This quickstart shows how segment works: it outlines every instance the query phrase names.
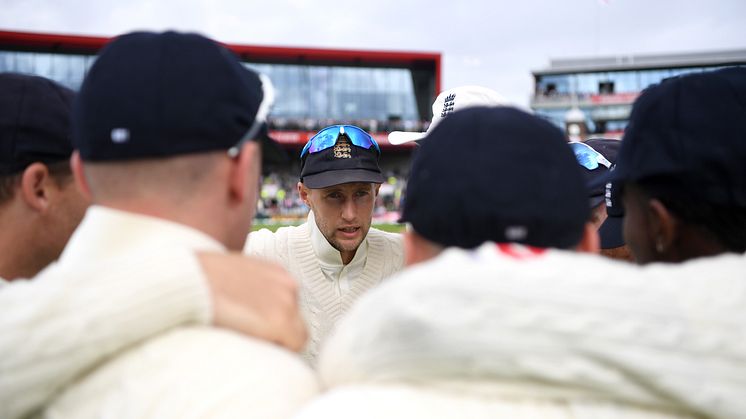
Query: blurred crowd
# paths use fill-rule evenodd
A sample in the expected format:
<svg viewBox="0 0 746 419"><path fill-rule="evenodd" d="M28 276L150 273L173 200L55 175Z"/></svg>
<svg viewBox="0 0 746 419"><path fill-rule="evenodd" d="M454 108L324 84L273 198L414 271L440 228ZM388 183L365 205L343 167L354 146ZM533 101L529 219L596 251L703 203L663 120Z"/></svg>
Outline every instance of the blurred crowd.
<svg viewBox="0 0 746 419"><path fill-rule="evenodd" d="M391 118L387 120L365 119L346 121L345 122L362 128L367 131L372 133L398 131L410 131L414 132L425 131L428 127L431 121L404 120L397 118ZM275 130L292 130L317 131L324 127L337 124L341 121L330 119L317 119L311 118L299 119L277 117L268 119L269 128Z"/></svg>

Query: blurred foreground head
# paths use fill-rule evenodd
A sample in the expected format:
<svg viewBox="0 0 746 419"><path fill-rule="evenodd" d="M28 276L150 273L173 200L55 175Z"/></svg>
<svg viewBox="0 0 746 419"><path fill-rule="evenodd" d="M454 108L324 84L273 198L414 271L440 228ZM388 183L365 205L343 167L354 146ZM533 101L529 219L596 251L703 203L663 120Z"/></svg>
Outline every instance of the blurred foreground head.
<svg viewBox="0 0 746 419"><path fill-rule="evenodd" d="M43 77L3 72L0 76L0 182L0 228L3 232L0 242L0 277L7 279L32 277L48 264L57 259L73 231L82 218L88 203L73 182L69 161L72 151L70 121L70 116L74 93L69 89Z"/></svg>
<svg viewBox="0 0 746 419"><path fill-rule="evenodd" d="M675 262L727 252L743 253L746 249L746 68L729 68L716 71L673 78L646 89L634 105L618 158L616 169L611 173L611 180L623 183L625 215L624 232L626 241L638 262L643 263L658 261Z"/></svg>
<svg viewBox="0 0 746 419"><path fill-rule="evenodd" d="M586 190L580 168L561 131L547 121L511 107L476 107L457 112L442 121L427 136L414 158L401 220L411 225L407 247L408 261L412 263L428 258L417 256L421 247L430 248L430 257L444 247L474 248L487 241L503 243L518 243L541 248L581 248L595 251L598 241L595 230L587 223L590 213Z"/></svg>
<svg viewBox="0 0 746 419"><path fill-rule="evenodd" d="M154 215L181 222L208 233L231 249L242 249L256 205L261 152L271 150L271 144L266 134L266 119L274 98L269 80L244 67L230 51L202 35L171 32L158 33L136 32L117 37L103 49L84 81L73 110L74 148L73 166L77 178L96 204ZM264 147L254 140L263 140Z"/></svg>

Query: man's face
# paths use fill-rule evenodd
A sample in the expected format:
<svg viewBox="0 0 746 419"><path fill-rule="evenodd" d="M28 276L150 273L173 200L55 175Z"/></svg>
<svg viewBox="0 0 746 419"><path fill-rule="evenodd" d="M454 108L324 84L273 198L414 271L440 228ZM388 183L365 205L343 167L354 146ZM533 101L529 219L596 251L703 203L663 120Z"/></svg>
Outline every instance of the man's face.
<svg viewBox="0 0 746 419"><path fill-rule="evenodd" d="M310 189L299 183L300 196L313 212L317 226L326 239L333 247L341 252L351 252L356 250L366 236L370 228L375 199L381 185L370 183L347 183L320 189Z"/></svg>
<svg viewBox="0 0 746 419"><path fill-rule="evenodd" d="M48 211L48 239L49 249L51 253L49 257L53 260L59 257L68 240L82 219L90 203L89 199L81 192L78 186L73 180L71 175L67 176L59 176L54 182L56 186L50 196L50 205Z"/></svg>

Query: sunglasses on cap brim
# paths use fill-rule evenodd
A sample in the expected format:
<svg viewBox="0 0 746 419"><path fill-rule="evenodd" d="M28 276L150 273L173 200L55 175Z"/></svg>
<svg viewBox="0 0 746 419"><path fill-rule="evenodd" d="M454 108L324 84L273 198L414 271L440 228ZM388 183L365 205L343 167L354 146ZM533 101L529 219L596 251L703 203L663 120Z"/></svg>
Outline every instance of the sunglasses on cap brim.
<svg viewBox="0 0 746 419"><path fill-rule="evenodd" d="M611 167L612 163L599 152L587 144L579 142L570 142L569 144L572 149L579 164L589 170L596 170L601 164L608 169Z"/></svg>
<svg viewBox="0 0 746 419"><path fill-rule="evenodd" d="M353 145L367 149L374 148L380 155L380 148L376 141L365 131L357 126L349 125L335 125L324 128L310 139L301 152L300 157L302 158L308 153L313 154L327 149L334 146L341 135L345 135L350 140Z"/></svg>

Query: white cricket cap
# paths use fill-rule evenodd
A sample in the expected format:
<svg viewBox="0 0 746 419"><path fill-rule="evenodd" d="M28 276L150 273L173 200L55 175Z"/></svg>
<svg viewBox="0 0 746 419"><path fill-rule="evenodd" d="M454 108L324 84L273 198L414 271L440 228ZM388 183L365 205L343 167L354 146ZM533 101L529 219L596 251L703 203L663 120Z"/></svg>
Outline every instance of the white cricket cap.
<svg viewBox="0 0 746 419"><path fill-rule="evenodd" d="M470 107L481 106L508 106L510 105L506 99L495 91L485 87L472 85L458 87L446 90L440 93L432 105L433 118L426 132L415 132L393 131L388 135L388 139L391 144L397 145L422 139L444 118L450 113Z"/></svg>

